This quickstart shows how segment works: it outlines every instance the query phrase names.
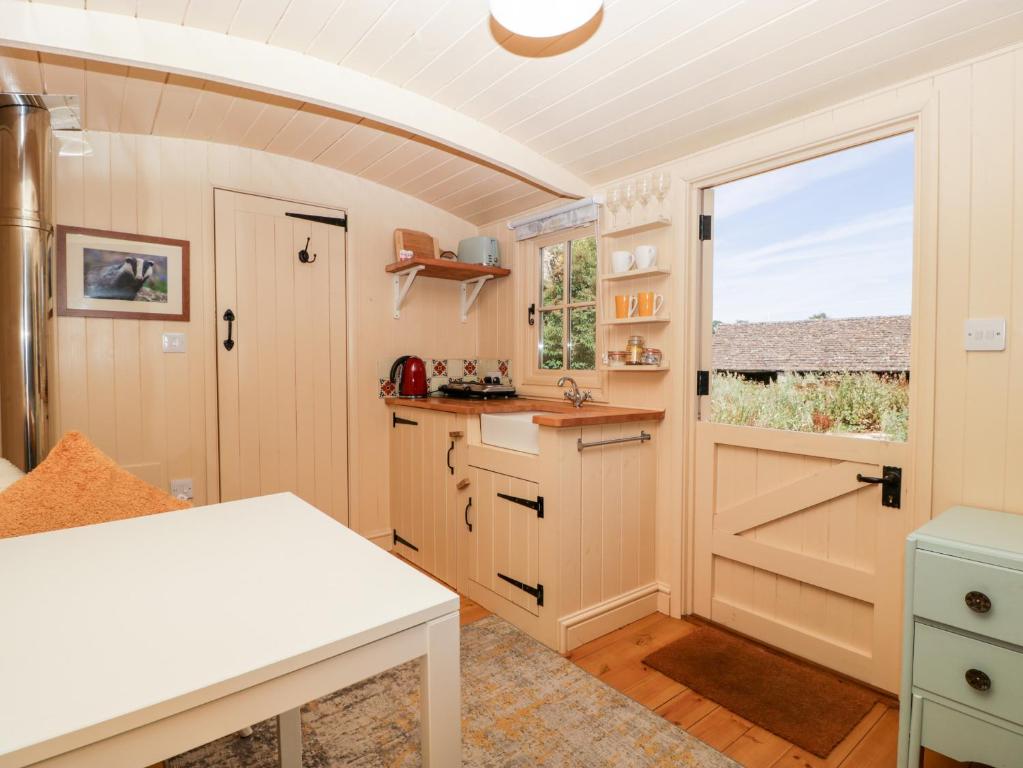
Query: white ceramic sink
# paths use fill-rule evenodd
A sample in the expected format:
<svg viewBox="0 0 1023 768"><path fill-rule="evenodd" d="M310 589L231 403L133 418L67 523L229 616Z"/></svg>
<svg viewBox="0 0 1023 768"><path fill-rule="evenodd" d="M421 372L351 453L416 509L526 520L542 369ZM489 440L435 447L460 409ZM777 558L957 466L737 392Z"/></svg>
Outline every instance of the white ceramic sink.
<svg viewBox="0 0 1023 768"><path fill-rule="evenodd" d="M481 414L481 439L484 444L516 451L539 455L539 426L533 423L533 417L545 413L540 411L526 411L511 413Z"/></svg>

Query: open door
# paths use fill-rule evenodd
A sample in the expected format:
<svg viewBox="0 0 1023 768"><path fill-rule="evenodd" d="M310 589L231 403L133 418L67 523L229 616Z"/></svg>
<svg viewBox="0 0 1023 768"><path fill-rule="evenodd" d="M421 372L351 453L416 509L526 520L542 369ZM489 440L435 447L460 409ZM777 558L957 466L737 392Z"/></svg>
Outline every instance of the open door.
<svg viewBox="0 0 1023 768"><path fill-rule="evenodd" d="M695 612L734 630L890 691L897 691L901 648L902 547L913 524L913 435L909 394L914 262L914 137L910 132L703 191L702 208L702 330L697 433L694 602Z"/></svg>

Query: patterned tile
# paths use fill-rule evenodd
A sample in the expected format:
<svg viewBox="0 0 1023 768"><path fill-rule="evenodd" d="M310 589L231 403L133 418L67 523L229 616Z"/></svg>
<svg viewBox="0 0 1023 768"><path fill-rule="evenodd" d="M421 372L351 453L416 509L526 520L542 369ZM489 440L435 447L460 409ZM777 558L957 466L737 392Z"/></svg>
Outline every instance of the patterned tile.
<svg viewBox="0 0 1023 768"><path fill-rule="evenodd" d="M479 375L478 366L478 361L475 359L465 359L463 362L463 376L468 377L476 377Z"/></svg>
<svg viewBox="0 0 1023 768"><path fill-rule="evenodd" d="M429 361L431 374L430 375L438 377L443 377L448 375L448 361L445 359L432 359Z"/></svg>
<svg viewBox="0 0 1023 768"><path fill-rule="evenodd" d="M510 378L510 360L498 360L498 369L502 378Z"/></svg>
<svg viewBox="0 0 1023 768"><path fill-rule="evenodd" d="M395 396L396 388L394 384L391 380L384 378L379 378L379 390L378 397L382 398Z"/></svg>

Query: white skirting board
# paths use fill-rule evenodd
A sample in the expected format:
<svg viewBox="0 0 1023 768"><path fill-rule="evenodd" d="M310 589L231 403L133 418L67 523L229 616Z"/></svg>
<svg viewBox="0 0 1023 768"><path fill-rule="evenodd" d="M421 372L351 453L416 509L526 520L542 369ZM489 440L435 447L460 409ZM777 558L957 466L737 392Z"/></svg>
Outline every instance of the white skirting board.
<svg viewBox="0 0 1023 768"><path fill-rule="evenodd" d="M564 617L559 622L559 651L564 653L655 612L668 613L670 590L668 585L657 582L651 583Z"/></svg>

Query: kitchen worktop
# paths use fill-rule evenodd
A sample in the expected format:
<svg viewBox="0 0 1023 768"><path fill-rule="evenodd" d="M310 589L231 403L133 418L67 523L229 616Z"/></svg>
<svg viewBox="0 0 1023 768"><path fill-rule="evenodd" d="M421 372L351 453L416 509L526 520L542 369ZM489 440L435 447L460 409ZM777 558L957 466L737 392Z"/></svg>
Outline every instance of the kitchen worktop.
<svg viewBox="0 0 1023 768"><path fill-rule="evenodd" d="M389 406L399 406L467 415L476 415L486 413L510 413L528 411L545 411L540 415L534 416L533 423L543 426L565 428L632 422L664 420L665 411L602 405L587 403L581 408L576 408L566 401L556 401L522 397L507 399L482 400L464 399L431 396L424 399L389 397L384 399Z"/></svg>

